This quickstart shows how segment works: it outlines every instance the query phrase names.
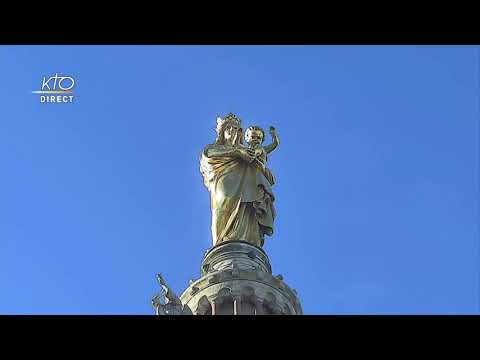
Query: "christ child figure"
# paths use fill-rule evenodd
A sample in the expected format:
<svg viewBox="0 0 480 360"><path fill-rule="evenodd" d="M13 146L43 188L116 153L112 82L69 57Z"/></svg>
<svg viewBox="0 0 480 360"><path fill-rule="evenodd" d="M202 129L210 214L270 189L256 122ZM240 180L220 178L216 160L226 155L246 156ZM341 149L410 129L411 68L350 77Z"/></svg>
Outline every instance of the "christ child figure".
<svg viewBox="0 0 480 360"><path fill-rule="evenodd" d="M266 146L262 146L265 138L265 134L262 128L256 126L252 126L247 128L245 134L245 140L249 146L248 147L249 153L253 155L252 162L256 164L264 174L273 186L274 181L273 174L271 174L270 170L266 168L267 156L271 152L276 149L279 144L279 138L274 127L271 126L269 130L272 137L272 143Z"/></svg>

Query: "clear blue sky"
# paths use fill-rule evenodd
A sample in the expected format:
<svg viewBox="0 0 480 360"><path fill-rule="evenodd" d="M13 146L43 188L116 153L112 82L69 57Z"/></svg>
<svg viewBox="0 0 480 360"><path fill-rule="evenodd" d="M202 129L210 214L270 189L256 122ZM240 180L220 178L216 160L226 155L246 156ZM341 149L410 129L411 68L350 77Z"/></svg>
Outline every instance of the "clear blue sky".
<svg viewBox="0 0 480 360"><path fill-rule="evenodd" d="M209 195L199 172L198 156L203 146L214 141L215 117L232 111L241 116L245 125L276 126L282 142L268 161L276 179L276 233L265 243L275 274L282 274L286 282L299 293L305 314L479 314L480 277L479 221L479 47L455 46L1 46L0 51L0 166L0 314L154 314L149 301L159 290L154 274L160 271L179 294L191 279L198 279L202 254L211 244ZM40 89L43 76L57 72L76 77L75 99L73 104L42 104L32 91Z"/></svg>

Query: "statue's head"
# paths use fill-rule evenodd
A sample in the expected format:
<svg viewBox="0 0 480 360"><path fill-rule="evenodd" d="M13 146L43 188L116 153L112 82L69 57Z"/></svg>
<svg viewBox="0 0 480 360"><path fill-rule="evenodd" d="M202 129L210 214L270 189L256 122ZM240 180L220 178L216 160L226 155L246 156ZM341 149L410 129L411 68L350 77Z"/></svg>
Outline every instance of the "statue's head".
<svg viewBox="0 0 480 360"><path fill-rule="evenodd" d="M223 145L228 144L233 145L237 145L242 143L242 135L241 120L233 114L231 113L224 117L225 118L217 117L217 125L216 130L217 134L217 138L215 142L218 145Z"/></svg>
<svg viewBox="0 0 480 360"><path fill-rule="evenodd" d="M254 147L259 145L264 142L265 134L263 130L263 129L257 126L252 126L248 128L247 128L245 132L245 139L248 144Z"/></svg>

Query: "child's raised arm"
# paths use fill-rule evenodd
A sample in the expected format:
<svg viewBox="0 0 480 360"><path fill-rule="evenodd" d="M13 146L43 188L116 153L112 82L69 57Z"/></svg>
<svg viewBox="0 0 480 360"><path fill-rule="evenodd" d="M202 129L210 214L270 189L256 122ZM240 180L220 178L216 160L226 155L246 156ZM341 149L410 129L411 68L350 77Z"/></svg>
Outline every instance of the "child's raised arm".
<svg viewBox="0 0 480 360"><path fill-rule="evenodd" d="M278 135L276 132L276 130L272 125L269 129L269 131L272 137L272 143L264 147L264 148L267 153L271 153L272 151L276 149L280 142Z"/></svg>

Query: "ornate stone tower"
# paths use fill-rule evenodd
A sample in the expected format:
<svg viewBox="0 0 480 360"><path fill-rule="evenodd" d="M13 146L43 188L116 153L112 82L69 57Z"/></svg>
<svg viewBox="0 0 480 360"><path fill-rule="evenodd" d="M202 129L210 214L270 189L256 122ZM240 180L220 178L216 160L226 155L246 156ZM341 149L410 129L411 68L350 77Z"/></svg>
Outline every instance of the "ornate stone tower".
<svg viewBox="0 0 480 360"><path fill-rule="evenodd" d="M295 291L289 288L283 281L281 275L273 276L269 260L265 252L261 249L248 243L240 241L231 241L213 247L205 254L202 264L202 276L188 287L180 297L182 304L189 307L195 315L227 315L302 314L301 306Z"/></svg>
<svg viewBox="0 0 480 360"><path fill-rule="evenodd" d="M264 131L256 126L249 127L244 134L248 146L243 145L243 132L240 119L233 114L228 114L225 118L217 117L217 137L214 143L206 146L200 157L200 169L204 179L204 183L211 195L212 225L213 246L205 253L201 266L201 275L199 279L191 282L188 288L178 298L159 274L158 279L163 290L164 304L158 295L153 298L152 303L158 315L302 315L302 309L295 290L291 289L283 280L282 275L273 276L269 258L262 248L266 236L272 236L276 211L274 205L275 198L272 188L275 182L274 176L266 166L267 156L279 145L279 139L274 127L269 128L273 142L266 146L262 146L265 135Z"/></svg>

